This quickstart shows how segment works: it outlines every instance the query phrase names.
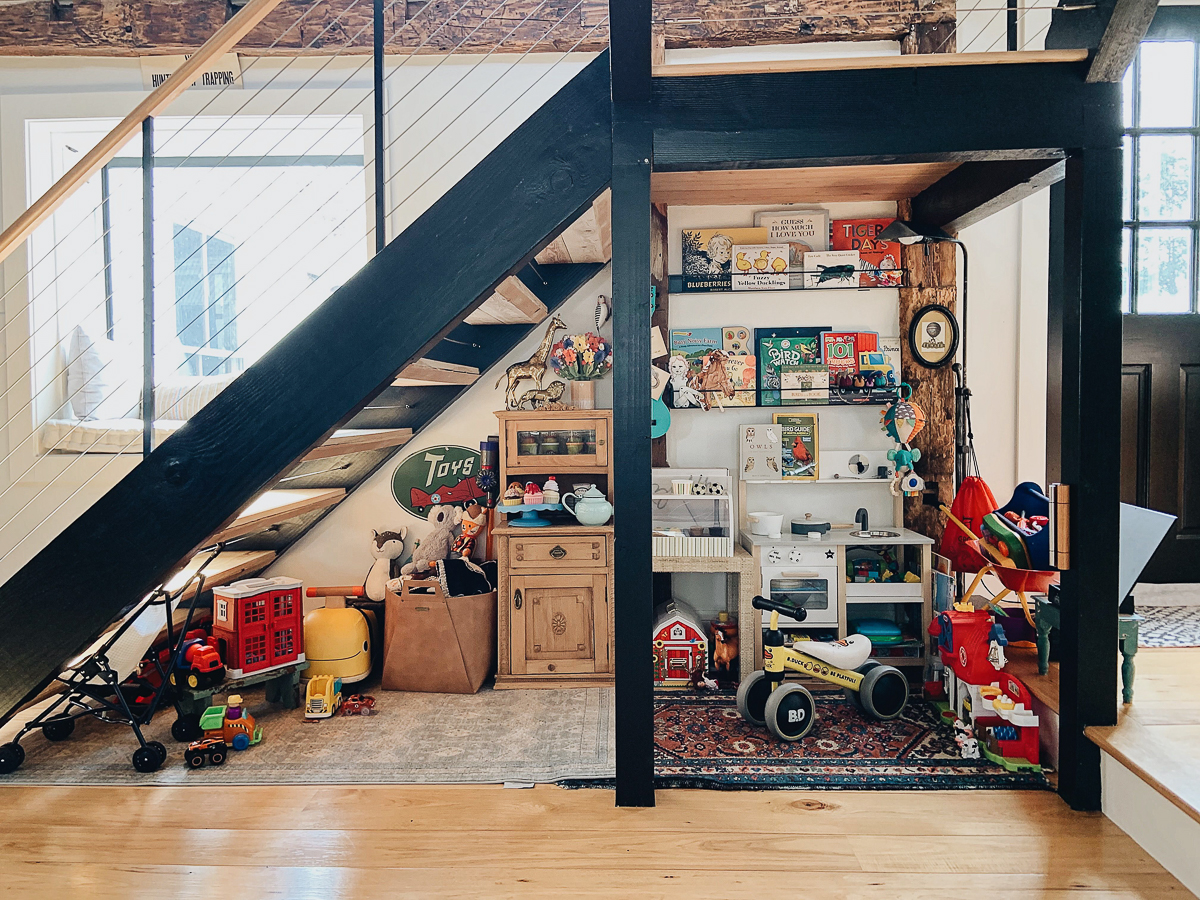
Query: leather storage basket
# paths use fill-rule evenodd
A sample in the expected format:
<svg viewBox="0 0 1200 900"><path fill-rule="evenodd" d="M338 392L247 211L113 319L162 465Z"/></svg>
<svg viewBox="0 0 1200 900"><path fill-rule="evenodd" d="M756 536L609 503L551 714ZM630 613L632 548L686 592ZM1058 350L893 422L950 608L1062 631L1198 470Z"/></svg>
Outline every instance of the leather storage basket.
<svg viewBox="0 0 1200 900"><path fill-rule="evenodd" d="M388 590L386 598L384 657L381 686L386 690L469 694L477 692L495 668L497 637L496 592L447 598L438 581L432 579L417 582L404 581L400 595Z"/></svg>

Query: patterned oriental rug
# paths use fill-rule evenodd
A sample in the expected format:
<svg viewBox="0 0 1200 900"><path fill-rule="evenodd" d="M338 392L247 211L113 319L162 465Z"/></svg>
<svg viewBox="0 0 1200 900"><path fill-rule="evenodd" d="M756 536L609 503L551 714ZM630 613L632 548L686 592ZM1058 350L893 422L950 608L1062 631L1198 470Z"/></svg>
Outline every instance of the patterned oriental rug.
<svg viewBox="0 0 1200 900"><path fill-rule="evenodd" d="M1138 646L1148 648L1183 648L1200 647L1200 606L1193 605L1183 606L1148 606L1136 605L1136 612L1146 620L1139 624Z"/></svg>
<svg viewBox="0 0 1200 900"><path fill-rule="evenodd" d="M1021 789L1045 789L1050 786L1042 773L1012 773L986 760L962 760L950 729L928 703L911 702L899 719L881 723L863 716L839 691L815 691L819 716L811 734L794 744L776 740L765 728L757 728L744 721L736 709L735 695L727 691L708 694L659 691L655 699L655 767L657 786L744 789Z"/></svg>

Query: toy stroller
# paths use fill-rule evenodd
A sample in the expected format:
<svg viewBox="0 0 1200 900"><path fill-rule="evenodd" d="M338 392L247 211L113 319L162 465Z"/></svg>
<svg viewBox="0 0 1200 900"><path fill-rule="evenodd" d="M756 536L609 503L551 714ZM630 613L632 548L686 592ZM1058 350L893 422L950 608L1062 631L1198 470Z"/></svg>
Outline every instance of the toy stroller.
<svg viewBox="0 0 1200 900"><path fill-rule="evenodd" d="M20 742L24 736L40 728L44 737L51 741L65 740L73 733L77 719L90 715L106 723L127 725L132 729L139 745L132 755L132 765L138 772L155 772L166 760L167 752L162 742L145 740L142 728L149 724L169 686L168 673L174 671L184 647L195 607L190 607L177 637L172 618L173 609L191 585L196 581L196 598L204 592L204 570L224 548L219 544L192 576L173 593L159 587L134 606L114 630L98 639L84 654L68 662L56 679L66 688L46 709L24 725L12 742L0 746L0 775L17 770L26 758ZM135 686L124 684L138 669L162 628L159 608L165 611L168 645L173 648L168 669L159 671L161 679L148 698Z"/></svg>
<svg viewBox="0 0 1200 900"><path fill-rule="evenodd" d="M764 636L764 669L756 671L740 683L737 694L737 708L746 721L759 726L765 725L776 738L787 741L798 741L810 732L816 720L815 700L807 687L795 682L784 682L785 674L790 671L817 678L842 687L847 698L861 711L878 720L893 720L904 710L908 697L908 682L900 670L869 659L872 647L870 639L860 633L835 642L803 641L787 647L778 626L780 613L801 621L806 617L806 609L757 596L752 601L753 608L771 611L769 629Z"/></svg>

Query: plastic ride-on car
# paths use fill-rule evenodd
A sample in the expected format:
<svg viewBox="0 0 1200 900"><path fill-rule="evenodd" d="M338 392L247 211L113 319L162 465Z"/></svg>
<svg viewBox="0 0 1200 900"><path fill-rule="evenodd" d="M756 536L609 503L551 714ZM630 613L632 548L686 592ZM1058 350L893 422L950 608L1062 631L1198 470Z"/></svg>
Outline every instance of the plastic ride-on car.
<svg viewBox="0 0 1200 900"><path fill-rule="evenodd" d="M869 659L872 648L870 639L859 633L834 642L801 641L787 647L778 626L780 613L801 621L807 616L803 608L757 596L751 601L754 608L771 611L768 631L764 635L764 667L742 680L737 693L737 708L745 720L757 726L765 725L774 736L785 741L798 741L809 733L816 720L815 700L809 690L802 684L784 681L786 674L792 672L826 681L842 687L848 699L862 712L878 720L893 720L904 710L908 697L908 681L899 670Z"/></svg>

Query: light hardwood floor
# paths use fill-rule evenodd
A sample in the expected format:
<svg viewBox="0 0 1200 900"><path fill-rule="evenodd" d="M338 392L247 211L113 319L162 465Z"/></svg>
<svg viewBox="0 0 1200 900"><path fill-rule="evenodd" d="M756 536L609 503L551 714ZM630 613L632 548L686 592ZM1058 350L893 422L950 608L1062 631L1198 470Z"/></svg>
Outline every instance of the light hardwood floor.
<svg viewBox="0 0 1200 900"><path fill-rule="evenodd" d="M766 896L907 900L1064 898L1184 898L1192 895L1116 827L1101 815L1074 813L1050 792L747 792L661 791L655 809L615 809L610 791L481 787L298 787L0 788L0 895L13 897L162 898L432 898L760 898Z"/></svg>

